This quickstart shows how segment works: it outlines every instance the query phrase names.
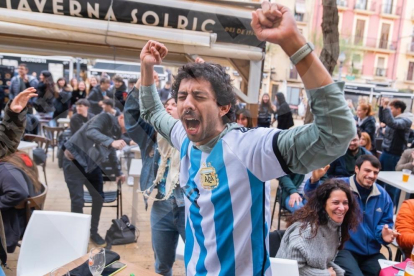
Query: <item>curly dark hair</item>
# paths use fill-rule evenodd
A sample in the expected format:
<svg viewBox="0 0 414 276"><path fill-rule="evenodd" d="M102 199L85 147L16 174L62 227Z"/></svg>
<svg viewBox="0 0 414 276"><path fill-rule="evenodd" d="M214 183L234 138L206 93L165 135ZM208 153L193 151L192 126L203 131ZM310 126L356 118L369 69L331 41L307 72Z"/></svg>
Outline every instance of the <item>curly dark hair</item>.
<svg viewBox="0 0 414 276"><path fill-rule="evenodd" d="M218 106L231 105L229 112L225 115L222 118L224 124L235 121L235 112L236 96L233 90L232 81L229 75L226 73L225 68L218 64L210 63L189 63L183 66L179 69L178 74L174 77L175 81L172 85L172 97L174 97L177 103L178 91L182 80L191 78L196 79L200 78L210 82L215 95L216 101Z"/></svg>
<svg viewBox="0 0 414 276"><path fill-rule="evenodd" d="M349 209L348 210L341 225L341 243L338 249L343 249L345 242L350 239L349 231L351 230L355 231L360 221L361 217L360 211L358 203L351 190L348 184L346 184L343 180L335 179L328 179L314 191L304 207L296 211L289 220L287 225L288 227L298 221L302 222L301 231L305 230L309 224L311 227L312 238L316 236L318 229L320 225L326 225L328 222L328 215L325 209L327 201L333 191L338 190L342 190L347 195Z"/></svg>

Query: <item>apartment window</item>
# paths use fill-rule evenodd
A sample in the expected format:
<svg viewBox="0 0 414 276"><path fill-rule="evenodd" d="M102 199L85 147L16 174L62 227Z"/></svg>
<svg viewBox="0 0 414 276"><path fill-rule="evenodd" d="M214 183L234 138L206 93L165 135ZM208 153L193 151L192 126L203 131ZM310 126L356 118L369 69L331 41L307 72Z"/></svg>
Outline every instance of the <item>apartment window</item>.
<svg viewBox="0 0 414 276"><path fill-rule="evenodd" d="M408 82L409 81L413 81L414 79L414 62L409 62L407 77Z"/></svg>
<svg viewBox="0 0 414 276"><path fill-rule="evenodd" d="M384 49L388 49L388 43L389 35L391 27L391 25L387 23L383 23L382 26L381 30L380 39L379 48Z"/></svg>
<svg viewBox="0 0 414 276"><path fill-rule="evenodd" d="M292 63L290 64L289 79L298 79L298 73L295 66Z"/></svg>
<svg viewBox="0 0 414 276"><path fill-rule="evenodd" d="M384 0L383 3L382 12L386 14L392 14L393 2L393 0Z"/></svg>
<svg viewBox="0 0 414 276"><path fill-rule="evenodd" d="M272 103L276 103L276 95L279 91L279 85L275 84L272 84L272 93L271 97Z"/></svg>
<svg viewBox="0 0 414 276"><path fill-rule="evenodd" d="M295 17L296 21L302 22L304 21L304 17L306 10L306 5L305 0L296 0L295 9Z"/></svg>
<svg viewBox="0 0 414 276"><path fill-rule="evenodd" d="M414 52L414 28L413 26L412 37L410 47L410 51L413 52Z"/></svg>
<svg viewBox="0 0 414 276"><path fill-rule="evenodd" d="M300 101L300 96L301 88L296 87L292 87L288 86L287 89L286 102L291 105L299 105Z"/></svg>
<svg viewBox="0 0 414 276"><path fill-rule="evenodd" d="M361 73L362 69L362 55L360 54L353 54L352 59L352 73L353 75L357 75Z"/></svg>
<svg viewBox="0 0 414 276"><path fill-rule="evenodd" d="M383 57L378 57L377 64L376 72L375 74L376 76L385 77L386 73L385 64L385 58Z"/></svg>
<svg viewBox="0 0 414 276"><path fill-rule="evenodd" d="M355 5L355 9L364 10L368 9L367 8L367 2L369 1L365 0L357 0Z"/></svg>
<svg viewBox="0 0 414 276"><path fill-rule="evenodd" d="M348 6L348 4L347 0L337 0L337 6L346 7Z"/></svg>
<svg viewBox="0 0 414 276"><path fill-rule="evenodd" d="M357 45L362 45L363 41L364 33L365 29L365 25L366 21L362 19L357 19L356 24L355 34L355 38L354 43Z"/></svg>

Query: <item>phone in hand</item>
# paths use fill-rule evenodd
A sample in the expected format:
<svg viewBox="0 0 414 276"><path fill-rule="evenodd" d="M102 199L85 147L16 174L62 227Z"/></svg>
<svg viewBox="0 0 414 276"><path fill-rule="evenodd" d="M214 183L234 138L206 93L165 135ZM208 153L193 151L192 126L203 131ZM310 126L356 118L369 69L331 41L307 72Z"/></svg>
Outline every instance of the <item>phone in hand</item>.
<svg viewBox="0 0 414 276"><path fill-rule="evenodd" d="M110 276L114 275L122 270L127 267L127 265L118 261L116 261L106 266L103 271L101 275L102 276Z"/></svg>

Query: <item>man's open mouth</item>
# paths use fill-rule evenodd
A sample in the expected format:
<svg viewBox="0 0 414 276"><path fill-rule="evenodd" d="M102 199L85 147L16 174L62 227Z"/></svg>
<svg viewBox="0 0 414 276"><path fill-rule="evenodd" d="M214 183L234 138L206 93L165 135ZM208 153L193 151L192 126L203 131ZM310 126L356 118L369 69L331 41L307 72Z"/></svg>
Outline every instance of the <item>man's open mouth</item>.
<svg viewBox="0 0 414 276"><path fill-rule="evenodd" d="M191 134L195 133L198 129L200 125L200 121L194 118L185 118L185 124L187 131L191 133Z"/></svg>

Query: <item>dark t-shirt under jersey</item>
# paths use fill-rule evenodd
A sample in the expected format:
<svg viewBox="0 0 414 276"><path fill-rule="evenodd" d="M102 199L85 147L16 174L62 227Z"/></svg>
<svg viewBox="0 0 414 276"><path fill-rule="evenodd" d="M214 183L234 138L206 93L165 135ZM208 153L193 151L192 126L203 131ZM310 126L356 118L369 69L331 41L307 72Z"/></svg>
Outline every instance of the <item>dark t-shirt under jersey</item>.
<svg viewBox="0 0 414 276"><path fill-rule="evenodd" d="M77 114L73 115L70 121L70 125L71 133L73 136L83 125L84 124L91 119L94 115L88 112L88 113L87 117L81 116L83 115Z"/></svg>

